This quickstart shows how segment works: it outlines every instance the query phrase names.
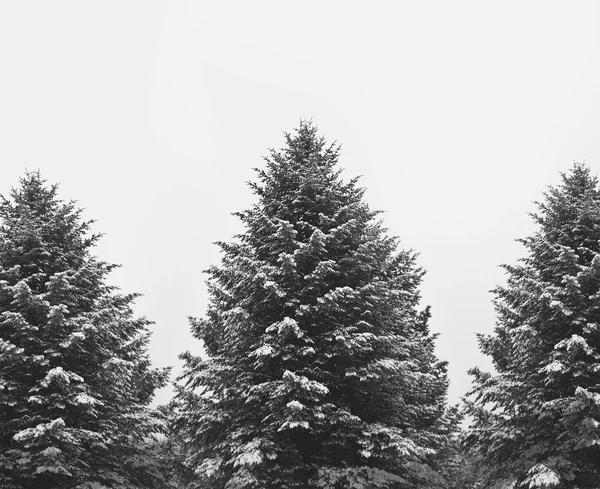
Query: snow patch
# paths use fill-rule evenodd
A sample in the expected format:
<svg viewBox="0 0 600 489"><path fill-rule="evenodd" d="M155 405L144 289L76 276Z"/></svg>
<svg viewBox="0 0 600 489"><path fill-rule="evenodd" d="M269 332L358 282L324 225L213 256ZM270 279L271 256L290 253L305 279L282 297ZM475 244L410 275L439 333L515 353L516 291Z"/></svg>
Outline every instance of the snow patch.
<svg viewBox="0 0 600 489"><path fill-rule="evenodd" d="M306 376L297 375L288 370L286 370L283 375L283 379L289 382L296 384L296 386L305 391L320 395L325 395L329 393L329 389L324 385L319 382L310 380Z"/></svg>
<svg viewBox="0 0 600 489"><path fill-rule="evenodd" d="M582 398L591 402L600 407L600 394L592 392L591 392L580 386L578 386L575 391L575 396Z"/></svg>
<svg viewBox="0 0 600 489"><path fill-rule="evenodd" d="M54 382L70 384L71 381L78 382L83 382L84 380L82 377L72 372L65 371L62 367L56 367L48 371L43 381L41 382L42 386L47 387Z"/></svg>
<svg viewBox="0 0 600 489"><path fill-rule="evenodd" d="M72 477L72 473L65 468L61 465L54 465L50 466L40 466L35 469L34 474L38 474L49 473L65 475L71 477Z"/></svg>
<svg viewBox="0 0 600 489"><path fill-rule="evenodd" d="M556 360L554 360L549 364L544 367L539 371L544 372L564 372L565 370L565 365L560 362Z"/></svg>
<svg viewBox="0 0 600 489"><path fill-rule="evenodd" d="M43 424L39 424L34 428L28 428L17 433L13 436L13 440L17 442L35 441L49 432L54 432L62 430L65 426L65 422L62 418L58 418L50 422Z"/></svg>
<svg viewBox="0 0 600 489"><path fill-rule="evenodd" d="M555 345L554 349L561 349L566 348L567 351L583 351L588 354L592 354L592 350L587 343L585 339L578 335L574 334L569 338L561 341Z"/></svg>
<svg viewBox="0 0 600 489"><path fill-rule="evenodd" d="M286 406L290 409L295 411L299 411L304 409L305 406L303 404L296 400L291 400L293 401L288 402Z"/></svg>
<svg viewBox="0 0 600 489"><path fill-rule="evenodd" d="M59 448L55 447L48 447L41 452L41 454L47 457L51 457L52 458L57 456L62 452Z"/></svg>
<svg viewBox="0 0 600 489"><path fill-rule="evenodd" d="M89 405L102 404L101 402L94 398L84 393L82 393L77 395L74 399L75 404L80 405Z"/></svg>
<svg viewBox="0 0 600 489"><path fill-rule="evenodd" d="M376 368L378 367L383 369L396 371L400 370L400 368L402 364L403 363L397 360L388 358L384 358L377 361L373 364Z"/></svg>
<svg viewBox="0 0 600 489"><path fill-rule="evenodd" d="M58 304L60 305L55 305L51 306L49 311L48 314L48 318L50 319L63 317L65 315L69 313L69 310L67 306L63 304Z"/></svg>
<svg viewBox="0 0 600 489"><path fill-rule="evenodd" d="M263 285L263 289L271 291L274 292L276 296L281 297L285 297L286 295L285 291L275 282L271 280L266 280Z"/></svg>
<svg viewBox="0 0 600 489"><path fill-rule="evenodd" d="M558 309L563 315L568 316L570 316L574 313L566 307L561 302L556 300L552 300L549 304L551 308Z"/></svg>
<svg viewBox="0 0 600 489"><path fill-rule="evenodd" d="M193 471L198 475L203 476L209 478L219 471L223 461L223 459L219 457L215 458L210 458L204 459L201 465Z"/></svg>
<svg viewBox="0 0 600 489"><path fill-rule="evenodd" d="M263 462L263 457L262 453L259 448L260 440L254 440L241 447L237 450L239 454L234 460L234 467L245 466L250 466L257 465Z"/></svg>
<svg viewBox="0 0 600 489"><path fill-rule="evenodd" d="M287 335L291 334L298 338L302 337L303 333L299 327L297 322L293 319L289 317L285 317L282 321L275 322L266 329L266 332L270 333L275 332L280 335Z"/></svg>
<svg viewBox="0 0 600 489"><path fill-rule="evenodd" d="M21 280L12 288L16 298L24 301L31 297L32 293L31 289L25 281Z"/></svg>
<svg viewBox="0 0 600 489"><path fill-rule="evenodd" d="M310 429L310 427L307 421L293 421L287 420L281 425L277 431L280 432L291 429L300 428L308 430Z"/></svg>
<svg viewBox="0 0 600 489"><path fill-rule="evenodd" d="M528 476L522 485L529 483L526 487L530 489L548 489L560 485L560 477L557 472L543 464L539 463L532 467L527 474Z"/></svg>
<svg viewBox="0 0 600 489"><path fill-rule="evenodd" d="M84 340L86 337L84 333L79 331L73 333L64 341L60 344L61 347L66 348L67 348L72 345L74 341L80 340Z"/></svg>
<svg viewBox="0 0 600 489"><path fill-rule="evenodd" d="M304 347L299 351L299 355L301 356L305 356L312 355L315 353L315 349L311 347Z"/></svg>
<svg viewBox="0 0 600 489"><path fill-rule="evenodd" d="M250 356L262 357L267 356L272 356L275 350L274 350L272 346L268 345L262 345L262 346L258 348L250 353Z"/></svg>

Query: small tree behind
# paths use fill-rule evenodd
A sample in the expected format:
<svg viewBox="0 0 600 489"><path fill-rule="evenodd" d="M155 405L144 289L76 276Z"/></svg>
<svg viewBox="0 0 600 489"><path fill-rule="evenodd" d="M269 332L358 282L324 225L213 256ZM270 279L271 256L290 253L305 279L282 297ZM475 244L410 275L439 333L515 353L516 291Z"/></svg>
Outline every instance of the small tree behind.
<svg viewBox="0 0 600 489"><path fill-rule="evenodd" d="M238 215L246 227L235 243L219 243L223 253L221 265L209 269L210 305L206 319L192 320L193 334L203 342L211 359L203 360L185 352L186 367L177 398L178 416L174 425L186 441L189 468L197 474L193 488L254 488L439 487L443 484L436 455L446 442L452 423L445 419L446 366L434 356L434 337L428 329L429 311L417 311L422 270L416 266L413 252L397 251L397 239L389 237L364 200L356 179L344 184L337 167L339 148L327 145L310 123L302 123L294 135L286 134L286 147L279 151L272 151L252 188L259 203Z"/></svg>
<svg viewBox="0 0 600 489"><path fill-rule="evenodd" d="M8 488L142 488L163 487L161 463L145 454L145 445L161 427L161 418L148 406L156 389L167 383L168 370L151 368L147 352L149 320L134 317L131 306L136 294L123 295L104 281L113 267L89 254L99 236L89 234L90 222L82 221L80 211L73 202L65 203L57 199L57 186L48 187L38 173L28 173L0 206L0 486Z"/></svg>
<svg viewBox="0 0 600 489"><path fill-rule="evenodd" d="M563 174L561 186L549 189L533 218L539 229L535 234L521 241L529 253L517 266L504 266L508 276L507 285L494 290L498 323L492 336L480 336L481 351L491 356L497 372L493 375L473 368L474 386L471 394L476 400L468 405L475 420L467 440L483 454L491 470L486 488L501 480L528 488L597 488L600 480L600 304L600 192L598 180L584 164L576 164L567 174Z"/></svg>

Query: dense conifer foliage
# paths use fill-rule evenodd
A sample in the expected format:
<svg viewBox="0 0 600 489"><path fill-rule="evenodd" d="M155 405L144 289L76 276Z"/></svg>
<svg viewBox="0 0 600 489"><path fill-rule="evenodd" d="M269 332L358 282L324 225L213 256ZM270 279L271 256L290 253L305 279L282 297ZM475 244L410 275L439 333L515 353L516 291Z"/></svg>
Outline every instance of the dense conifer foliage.
<svg viewBox="0 0 600 489"><path fill-rule="evenodd" d="M204 343L209 358L205 360L188 353L182 355L186 365L176 402L178 413L173 427L185 440L188 467L196 473L192 488L377 488L442 487L438 453L446 444L454 422L444 414L447 385L446 366L434 356L434 337L428 329L429 310L418 311L419 287L423 274L412 252L397 250L397 239L387 236L374 211L370 210L355 179L344 183L337 165L340 148L327 145L311 123L302 122L294 134L286 134L286 146L279 151L271 151L251 188L259 200L252 208L238 214L246 229L234 242L221 242L222 263L209 269L210 304L206 318L192 321L193 334Z"/></svg>
<svg viewBox="0 0 600 489"><path fill-rule="evenodd" d="M123 295L104 281L114 266L98 260L90 253L99 236L89 234L90 223L81 220L81 212L73 202L65 203L57 198L57 186L47 186L38 173L28 173L10 195L0 202L0 487L21 489L38 488L124 489L164 487L161 462L150 455L159 449L151 436L161 430L162 419L148 406L155 390L167 382L167 370L151 368L146 349L149 336L147 319L134 317L131 306L136 294Z"/></svg>
<svg viewBox="0 0 600 489"><path fill-rule="evenodd" d="M474 384L469 411L475 418L467 442L478 448L485 458L491 473L483 487L568 488L598 488L600 483L600 296L600 192L597 179L584 164L576 164L568 173L562 175L562 184L545 192L545 200L538 204L538 212L532 216L538 228L535 234L521 241L529 253L517 266L505 266L508 277L507 284L494 290L497 322L493 336L480 336L481 351L491 356L497 373L491 374L473 368Z"/></svg>

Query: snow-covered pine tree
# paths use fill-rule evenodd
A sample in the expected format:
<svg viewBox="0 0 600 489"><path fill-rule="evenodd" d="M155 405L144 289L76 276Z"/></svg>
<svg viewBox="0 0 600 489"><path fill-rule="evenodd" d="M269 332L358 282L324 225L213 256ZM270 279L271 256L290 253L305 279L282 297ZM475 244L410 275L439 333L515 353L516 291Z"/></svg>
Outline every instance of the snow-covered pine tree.
<svg viewBox="0 0 600 489"><path fill-rule="evenodd" d="M446 365L434 356L434 337L428 329L429 310L418 311L419 287L423 273L415 264L415 253L397 250L397 239L390 237L364 201L356 178L344 184L337 167L339 148L327 145L310 122L302 122L294 134L286 134L286 146L279 151L271 150L264 169L258 170L258 182L250 185L259 202L239 215L246 229L234 242L219 243L223 253L221 265L209 268L210 303L206 319L191 320L193 334L205 344L208 360L184 353L186 364L176 401L178 414L173 427L185 440L188 466L196 473L196 481L188 487L217 489L252 488L379 488L440 487L443 483L437 469L436 453L447 441L451 423L444 417L447 386Z"/></svg>
<svg viewBox="0 0 600 489"><path fill-rule="evenodd" d="M65 203L57 198L57 186L48 186L37 171L21 179L19 187L0 202L0 487L21 489L88 489L117 488L128 489L168 487L162 479L161 461L147 455L146 447L163 422L154 410L148 407L155 389L167 383L168 370L151 368L147 352L149 320L134 317L131 306L136 294L124 295L105 283L106 276L114 267L96 259L90 253L99 236L89 234L90 222L82 221L81 212L73 202Z"/></svg>
<svg viewBox="0 0 600 489"><path fill-rule="evenodd" d="M575 164L567 174L562 174L562 184L548 189L533 218L539 229L531 237L520 240L529 254L516 266L504 266L508 276L507 285L494 289L497 323L494 335L479 337L482 352L491 356L497 373L491 374L473 368L474 384L469 410L475 419L467 441L481 451L492 471L485 487L501 487L598 489L600 482L600 294L600 192L597 179L584 164Z"/></svg>

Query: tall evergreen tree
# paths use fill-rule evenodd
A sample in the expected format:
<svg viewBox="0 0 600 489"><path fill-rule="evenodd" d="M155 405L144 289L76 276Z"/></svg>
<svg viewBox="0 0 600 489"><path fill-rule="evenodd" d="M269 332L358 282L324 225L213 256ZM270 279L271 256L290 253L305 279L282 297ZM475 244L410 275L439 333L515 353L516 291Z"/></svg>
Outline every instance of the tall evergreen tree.
<svg viewBox="0 0 600 489"><path fill-rule="evenodd" d="M429 310L417 310L422 270L415 265L415 253L397 250L397 239L390 237L364 201L356 178L344 184L336 167L340 148L326 145L312 124L303 121L294 134L286 134L286 148L271 151L264 169L257 170L259 181L250 185L259 202L238 215L246 229L234 242L221 242L222 263L209 269L210 303L206 319L191 319L193 334L204 343L209 359L203 360L188 353L182 355L186 365L177 397L178 414L174 426L186 443L188 467L197 474L191 488L380 488L439 487L444 483L438 473L437 451L446 443L452 423L444 417L447 385L446 366L434 356L434 338L428 329Z"/></svg>
<svg viewBox="0 0 600 489"><path fill-rule="evenodd" d="M91 256L91 251L99 236L89 234L90 222L82 221L81 212L73 202L65 203L57 198L57 186L48 186L38 173L28 173L0 204L0 484L1 488L34 489L73 488L88 489L117 488L128 489L164 487L160 462L146 455L146 447L163 422L156 412L148 407L155 389L167 383L168 370L151 368L147 352L149 320L134 317L131 306L136 294L123 295L104 281L114 267Z"/></svg>
<svg viewBox="0 0 600 489"><path fill-rule="evenodd" d="M562 184L548 190L533 217L538 229L531 237L520 240L529 254L515 266L504 266L508 276L507 284L494 290L497 322L494 335L479 337L481 350L492 358L497 373L491 374L473 368L474 384L469 410L475 419L467 440L481 451L492 471L485 488L504 482L507 487L544 488L598 488L600 483L600 296L600 192L598 180L584 164L577 164L566 174L562 174Z"/></svg>

